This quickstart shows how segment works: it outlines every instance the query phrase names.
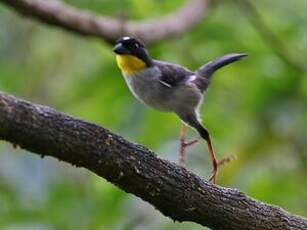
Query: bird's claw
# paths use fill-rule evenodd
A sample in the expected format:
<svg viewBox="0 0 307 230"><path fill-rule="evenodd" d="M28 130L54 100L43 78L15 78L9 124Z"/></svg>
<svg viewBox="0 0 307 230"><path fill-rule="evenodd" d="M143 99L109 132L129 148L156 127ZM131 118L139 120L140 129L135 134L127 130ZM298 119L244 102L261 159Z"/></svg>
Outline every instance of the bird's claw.
<svg viewBox="0 0 307 230"><path fill-rule="evenodd" d="M223 158L216 163L216 167L214 164L214 167L209 178L209 181L214 184L216 184L216 178L218 170L218 168L236 159L236 156L234 155L230 155L228 156L227 156Z"/></svg>
<svg viewBox="0 0 307 230"><path fill-rule="evenodd" d="M192 140L188 142L185 142L185 140L181 140L179 152L179 163L180 165L184 165L184 159L185 151L187 147L191 146L199 141L198 139L194 139L196 140Z"/></svg>
<svg viewBox="0 0 307 230"><path fill-rule="evenodd" d="M209 180L211 183L216 184L217 169L213 169L215 170L212 170Z"/></svg>

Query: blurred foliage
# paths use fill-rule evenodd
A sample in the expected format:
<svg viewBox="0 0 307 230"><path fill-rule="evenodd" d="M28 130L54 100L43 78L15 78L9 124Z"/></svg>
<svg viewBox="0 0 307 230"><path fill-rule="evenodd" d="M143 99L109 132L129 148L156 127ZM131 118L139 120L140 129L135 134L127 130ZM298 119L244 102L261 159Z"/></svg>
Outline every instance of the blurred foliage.
<svg viewBox="0 0 307 230"><path fill-rule="evenodd" d="M274 53L270 43L259 36L259 28L254 27L238 1L221 1L211 7L209 16L192 31L178 38L162 42L149 48L153 57L182 64L194 70L211 59L229 52L247 52L250 58L218 71L206 96L202 110L203 121L212 134L215 147L219 157L231 153L237 155L237 160L221 169L219 176L219 184L237 188L258 199L278 205L296 214L307 215L307 80L305 71L294 68ZM176 161L180 123L174 115L154 111L137 102L128 90L116 66L111 48L101 41L77 36L58 29L25 19L1 5L0 10L0 90L39 103L51 106L65 112L102 125L131 140L146 145L168 160ZM109 183L88 172L49 158L42 160L35 155L25 154L5 143L0 144L0 229L10 230L15 229L196 229L202 229L199 225L191 223L175 223L163 216L146 203L121 191ZM284 0L259 1L255 4L262 19L283 43L291 54L304 63L307 50L307 2L303 0L288 1ZM119 15L124 12L134 20L159 16L170 12L184 2L179 0L164 1L160 0L66 0L70 4L93 11L98 14ZM203 145L195 145L188 150L186 167L204 177L208 177L210 168L209 160ZM197 135L190 130L190 137Z"/></svg>

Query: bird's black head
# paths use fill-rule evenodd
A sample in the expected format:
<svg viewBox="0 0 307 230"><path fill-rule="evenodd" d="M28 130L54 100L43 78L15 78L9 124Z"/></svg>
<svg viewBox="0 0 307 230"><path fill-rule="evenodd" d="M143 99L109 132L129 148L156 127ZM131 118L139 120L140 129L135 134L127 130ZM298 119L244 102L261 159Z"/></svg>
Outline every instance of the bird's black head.
<svg viewBox="0 0 307 230"><path fill-rule="evenodd" d="M145 47L141 42L134 38L128 37L122 37L117 40L113 49L114 52L118 55L128 55L133 56L141 60L145 63L146 63L146 66L149 67L152 65L152 60L149 55Z"/></svg>

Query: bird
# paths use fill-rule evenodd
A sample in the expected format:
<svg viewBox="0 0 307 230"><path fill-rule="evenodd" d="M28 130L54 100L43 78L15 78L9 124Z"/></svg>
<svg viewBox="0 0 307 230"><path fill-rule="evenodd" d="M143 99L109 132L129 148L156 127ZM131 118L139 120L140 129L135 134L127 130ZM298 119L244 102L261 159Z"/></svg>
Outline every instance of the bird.
<svg viewBox="0 0 307 230"><path fill-rule="evenodd" d="M116 40L113 48L116 58L117 64L132 94L140 101L146 105L160 111L174 113L179 117L182 122L181 136L180 141L179 158L182 163L184 156L185 148L197 142L197 140L186 142L185 138L186 132L186 127L188 126L196 130L200 137L206 141L209 155L211 159L212 169L209 181L215 184L218 171L218 167L221 162L217 160L212 144L210 135L208 131L202 124L199 114L199 110L203 100L204 94L208 87L215 71L226 65L237 61L248 55L244 53L230 53L215 59L205 64L195 71L189 69L180 65L153 59L145 46L141 41L133 37L125 36Z"/></svg>

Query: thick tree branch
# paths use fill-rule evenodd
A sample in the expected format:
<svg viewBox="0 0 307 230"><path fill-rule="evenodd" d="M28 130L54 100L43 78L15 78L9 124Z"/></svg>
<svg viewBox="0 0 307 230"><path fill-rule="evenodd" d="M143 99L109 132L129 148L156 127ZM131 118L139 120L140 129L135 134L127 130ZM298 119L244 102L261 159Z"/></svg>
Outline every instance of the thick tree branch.
<svg viewBox="0 0 307 230"><path fill-rule="evenodd" d="M153 205L165 215L177 221L192 221L216 229L232 230L249 229L259 229L263 230L272 229L276 230L297 229L307 229L307 219L290 214L279 208L251 199L235 189L218 187L201 179L196 175L182 167L157 157L153 152L139 145L131 143L101 127L60 113L48 107L37 105L0 93L0 138L10 142L40 155L48 155L80 167L84 167L111 182L127 192L132 193Z"/></svg>
<svg viewBox="0 0 307 230"><path fill-rule="evenodd" d="M130 21L124 22L119 18L114 18L103 16L98 16L93 13L73 7L58 1L46 0L0 0L3 3L13 8L18 12L28 17L34 18L51 25L54 25L74 32L79 34L101 38L110 43L114 42L118 38L123 35L128 35L137 37L147 44L156 42L185 33L198 23L204 18L207 11L209 0L187 0L187 3L177 11L169 15L167 15L159 19L142 21Z"/></svg>

